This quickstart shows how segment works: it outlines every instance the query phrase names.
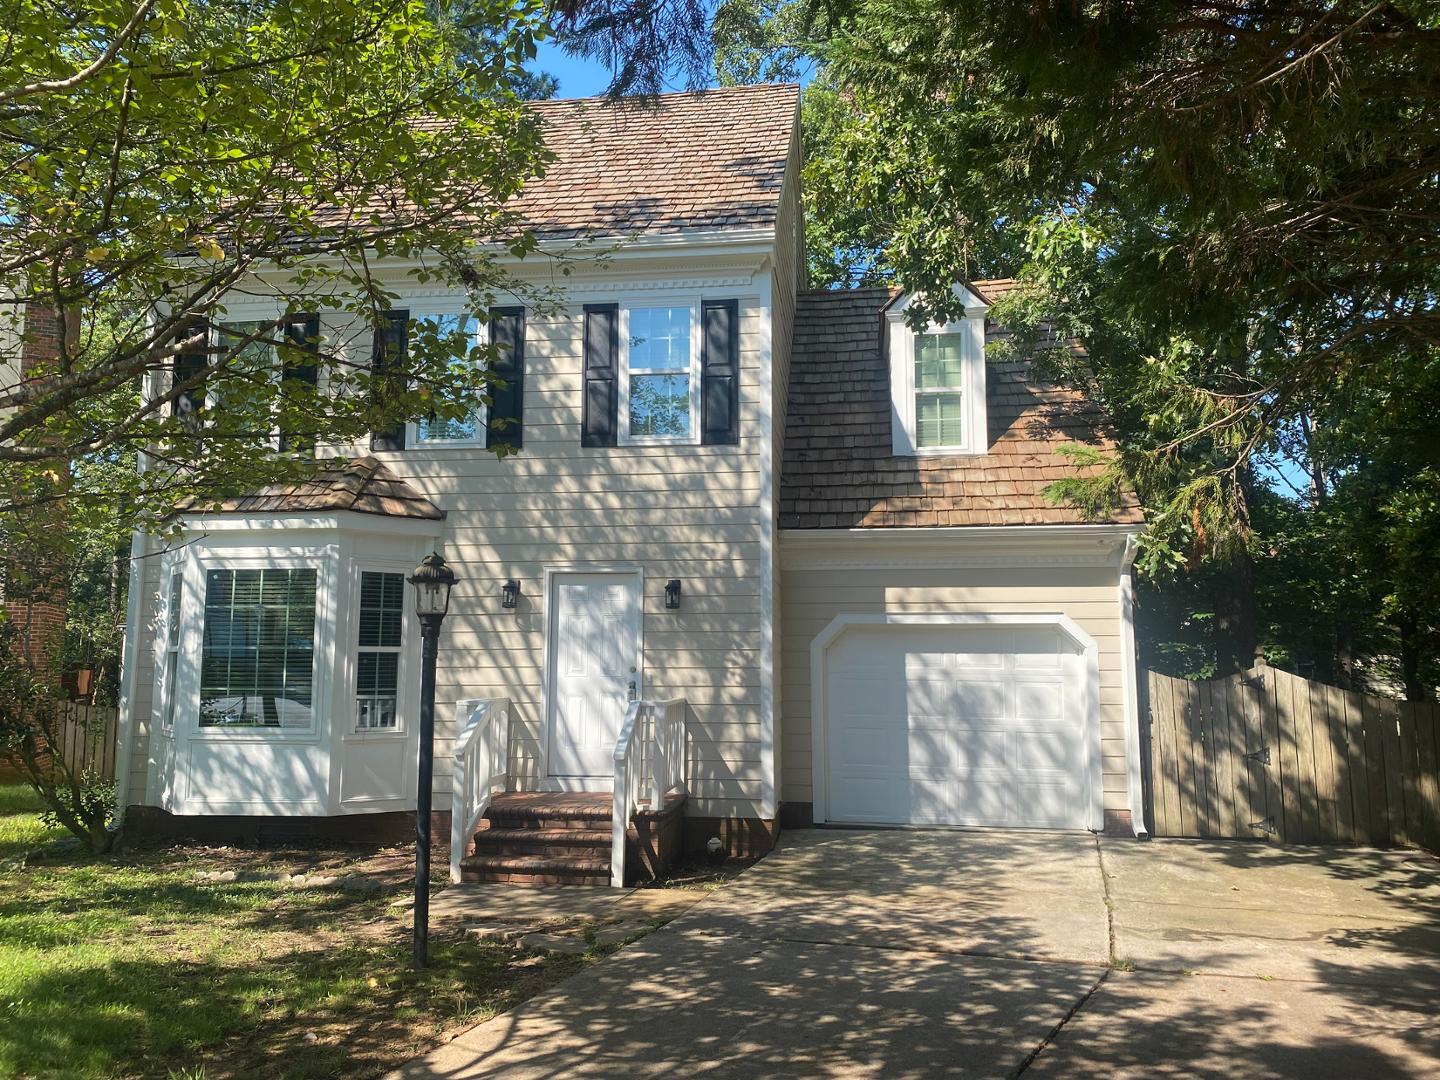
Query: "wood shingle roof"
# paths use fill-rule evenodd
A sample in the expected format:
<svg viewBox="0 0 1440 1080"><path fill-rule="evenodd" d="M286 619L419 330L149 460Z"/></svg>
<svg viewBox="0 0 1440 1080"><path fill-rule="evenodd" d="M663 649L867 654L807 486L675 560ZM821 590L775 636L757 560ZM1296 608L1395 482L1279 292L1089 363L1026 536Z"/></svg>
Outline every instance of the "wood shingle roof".
<svg viewBox="0 0 1440 1080"><path fill-rule="evenodd" d="M526 224L541 239L574 238L586 233L605 235L771 225L775 222L798 102L799 87L786 84L765 84L661 95L648 102L595 98L542 101L529 104L542 125L547 147L557 155L543 177L528 181L514 206Z"/></svg>
<svg viewBox="0 0 1440 1080"><path fill-rule="evenodd" d="M208 512L246 514L300 514L345 511L409 519L439 520L444 518L445 512L410 485L396 477L388 468L371 455L352 460L337 458L327 463L312 478L294 483L269 485L247 494L226 499L216 506L204 508ZM187 508L192 513L201 508L192 506Z"/></svg>
<svg viewBox="0 0 1440 1080"><path fill-rule="evenodd" d="M987 360L988 453L980 456L903 457L893 454L889 372L884 340L884 310L897 295L883 288L811 292L797 296L779 515L781 529L1077 524L1090 523L1077 508L1052 505L1042 494L1048 484L1074 473L1074 466L1054 451L1066 442L1105 448L1113 446L1102 410L1077 391L1034 382L1025 362ZM1131 495L1103 524L1138 523L1144 520L1136 499ZM1007 280L971 282L973 290L990 303L1014 284ZM987 343L1004 333L986 321Z"/></svg>

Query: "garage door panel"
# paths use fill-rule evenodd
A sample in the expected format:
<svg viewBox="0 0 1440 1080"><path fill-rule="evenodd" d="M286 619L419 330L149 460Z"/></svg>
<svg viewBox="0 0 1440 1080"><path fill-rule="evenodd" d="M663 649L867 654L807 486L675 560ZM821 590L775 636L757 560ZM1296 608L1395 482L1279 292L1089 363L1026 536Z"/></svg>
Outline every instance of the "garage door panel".
<svg viewBox="0 0 1440 1080"><path fill-rule="evenodd" d="M911 676L905 685L903 697L905 711L912 716L935 715L948 715L953 709L954 679L949 677L919 677Z"/></svg>
<svg viewBox="0 0 1440 1080"><path fill-rule="evenodd" d="M869 823L902 821L908 812L907 793L904 787L897 788L893 773L877 774L867 772L836 770L835 782L845 793L843 813L832 815L832 820Z"/></svg>
<svg viewBox="0 0 1440 1080"><path fill-rule="evenodd" d="M1014 714L1017 721L1047 720L1064 721L1064 685L1059 681L1050 682L1024 681L1017 680L1014 684L1015 699Z"/></svg>
<svg viewBox="0 0 1440 1080"><path fill-rule="evenodd" d="M1009 683L998 681L955 680L950 684L947 704L950 713L958 718L977 719L1003 719L1009 713L1011 688Z"/></svg>
<svg viewBox="0 0 1440 1080"><path fill-rule="evenodd" d="M961 783L980 778L986 772L994 773L1002 780L1010 770L1012 754L1012 735L1004 730L972 728L956 728L955 753L956 780Z"/></svg>
<svg viewBox="0 0 1440 1080"><path fill-rule="evenodd" d="M849 822L1084 828L1088 825L1086 721L1079 679L1084 667L1068 640L1050 628L997 627L956 628L881 627L846 632L827 656L826 697L829 820Z"/></svg>
<svg viewBox="0 0 1440 1080"><path fill-rule="evenodd" d="M1050 771L1066 774L1071 770L1074 753L1073 741L1069 733L1045 733L1033 731L1015 733L1016 754L1015 765L1019 772Z"/></svg>
<svg viewBox="0 0 1440 1080"><path fill-rule="evenodd" d="M894 672L874 671L861 676L848 675L835 680L838 691L851 709L860 714L891 715L898 708L904 708L906 696L904 683L897 679Z"/></svg>
<svg viewBox="0 0 1440 1080"><path fill-rule="evenodd" d="M921 770L935 770L939 775L946 776L953 772L956 762L953 727L953 722L941 717L910 717L908 725L908 739L901 743L906 758L906 765L912 777L917 776ZM892 744L901 742L893 738L894 730L893 726L889 729L892 735Z"/></svg>
<svg viewBox="0 0 1440 1080"><path fill-rule="evenodd" d="M839 740L832 757L832 763L838 769L883 769L889 774L893 774L904 766L904 746L895 740L893 726L877 726L870 727L852 726L846 729L845 737Z"/></svg>

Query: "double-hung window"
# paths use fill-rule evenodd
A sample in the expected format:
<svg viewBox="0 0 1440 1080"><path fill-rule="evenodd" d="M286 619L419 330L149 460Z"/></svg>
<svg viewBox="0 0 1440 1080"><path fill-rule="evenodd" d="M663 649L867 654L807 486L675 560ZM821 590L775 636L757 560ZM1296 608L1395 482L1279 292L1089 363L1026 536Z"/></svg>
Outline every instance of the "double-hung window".
<svg viewBox="0 0 1440 1080"><path fill-rule="evenodd" d="M655 306L629 306L621 308L620 438L622 443L688 443L697 441L700 379L699 309L695 303Z"/></svg>
<svg viewBox="0 0 1440 1080"><path fill-rule="evenodd" d="M398 727L398 695L405 599L405 578L403 574L363 571L360 576L360 591L358 615L358 646L356 672L356 709L355 726L357 731L392 730Z"/></svg>
<svg viewBox="0 0 1440 1080"><path fill-rule="evenodd" d="M200 723L201 728L307 728L311 726L314 684L317 574L313 568L266 568L260 569L211 569L207 571L201 656Z"/></svg>
<svg viewBox="0 0 1440 1080"><path fill-rule="evenodd" d="M964 316L953 322L914 328L905 316L911 297L906 297L886 311L891 378L893 452L898 455L925 456L984 454L988 448L984 347L986 307L967 289L958 294L965 303Z"/></svg>
<svg viewBox="0 0 1440 1080"><path fill-rule="evenodd" d="M415 326L410 335L411 343L424 340L447 352L451 357L451 365L457 374L465 375L475 362L471 351L483 343L481 322L472 315L453 313L449 314L411 314ZM415 427L415 441L417 445L446 446L466 446L483 445L485 438L485 420L483 407L470 415L457 418L430 417L420 420Z"/></svg>
<svg viewBox="0 0 1440 1080"><path fill-rule="evenodd" d="M916 334L914 346L915 419L916 445L918 449L963 446L965 441L964 341L961 333L931 332Z"/></svg>
<svg viewBox="0 0 1440 1080"><path fill-rule="evenodd" d="M316 356L319 332L318 318L312 314L284 318L278 324L272 319L220 323L215 344L228 369L227 377L219 382L210 404L213 412L245 413L249 397L269 396L278 382L281 397L276 409L280 415L267 418L270 425L280 421L274 444L280 451L306 451L314 449L314 434L293 431L295 414L306 414L308 403L299 396L305 386L313 390L318 384L319 367Z"/></svg>

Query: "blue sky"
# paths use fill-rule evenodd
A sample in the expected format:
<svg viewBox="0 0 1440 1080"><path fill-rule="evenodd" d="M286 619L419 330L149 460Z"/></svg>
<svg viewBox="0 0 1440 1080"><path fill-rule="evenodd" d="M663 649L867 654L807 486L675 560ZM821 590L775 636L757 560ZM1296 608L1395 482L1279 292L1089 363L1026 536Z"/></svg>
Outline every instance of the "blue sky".
<svg viewBox="0 0 1440 1080"><path fill-rule="evenodd" d="M553 75L559 80L558 97L565 98L593 96L603 93L609 82L610 74L608 68L596 62L572 56L551 41L539 43L537 60L530 66L535 70Z"/></svg>

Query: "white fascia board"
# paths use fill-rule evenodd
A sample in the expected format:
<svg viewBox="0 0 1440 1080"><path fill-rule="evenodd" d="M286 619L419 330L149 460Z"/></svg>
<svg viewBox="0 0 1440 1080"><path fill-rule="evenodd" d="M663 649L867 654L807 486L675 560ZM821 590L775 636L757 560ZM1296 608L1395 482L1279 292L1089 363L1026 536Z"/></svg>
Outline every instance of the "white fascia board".
<svg viewBox="0 0 1440 1080"><path fill-rule="evenodd" d="M772 225L763 227L690 230L651 234L591 236L537 241L536 251L546 256L559 256L569 252L579 252L589 256L602 255L611 262L641 258L706 258L718 255L751 257L758 262L770 255L775 243L775 231ZM404 271L433 266L433 262L422 258L399 259L392 256L381 257L367 251L373 272ZM527 257L515 257L501 244L476 244L474 250L479 253L498 256L497 263L511 269L527 266ZM254 269L253 276L262 280L267 276L288 275L293 272L288 266L262 265ZM340 266L343 260L336 255L314 255L304 260L322 266ZM208 266L194 256L175 259L179 266ZM344 263L354 262L348 256Z"/></svg>
<svg viewBox="0 0 1440 1080"><path fill-rule="evenodd" d="M957 283L951 289L953 295L961 300L966 317L978 317L988 311L990 306L975 292L963 284ZM922 293L904 293L895 299L884 309L886 318L892 320L899 319Z"/></svg>
<svg viewBox="0 0 1440 1080"><path fill-rule="evenodd" d="M369 532L395 536L419 536L438 537L443 534L444 520L401 518L347 511L318 515L304 515L265 513L200 514L181 518L181 527L187 533L223 533L252 530L282 531L341 530L352 532Z"/></svg>

